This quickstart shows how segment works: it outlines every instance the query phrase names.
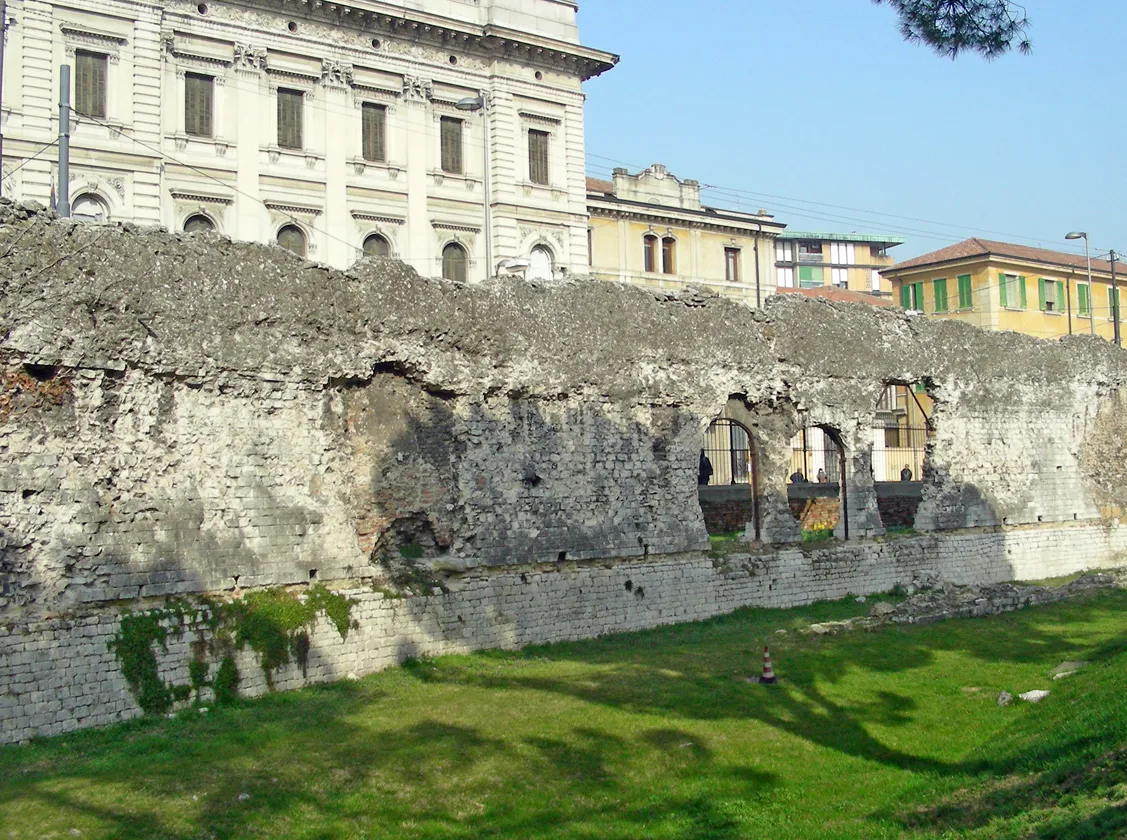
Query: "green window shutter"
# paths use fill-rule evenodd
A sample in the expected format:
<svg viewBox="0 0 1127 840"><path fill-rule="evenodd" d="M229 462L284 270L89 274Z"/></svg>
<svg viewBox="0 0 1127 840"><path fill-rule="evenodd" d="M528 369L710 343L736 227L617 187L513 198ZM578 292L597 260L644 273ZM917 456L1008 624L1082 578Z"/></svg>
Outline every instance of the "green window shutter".
<svg viewBox="0 0 1127 840"><path fill-rule="evenodd" d="M386 161L386 107L372 103L362 103L362 155L365 160L374 161Z"/></svg>
<svg viewBox="0 0 1127 840"><path fill-rule="evenodd" d="M973 308L973 301L971 279L971 275L963 275L958 277L959 309Z"/></svg>
<svg viewBox="0 0 1127 840"><path fill-rule="evenodd" d="M1005 274L999 274L999 284L1000 304L1002 308L1006 308L1008 305L1007 282L1007 278Z"/></svg>
<svg viewBox="0 0 1127 840"><path fill-rule="evenodd" d="M1063 281L1057 281L1056 286L1057 290L1055 307L1056 311L1061 312L1065 311L1065 285Z"/></svg>
<svg viewBox="0 0 1127 840"><path fill-rule="evenodd" d="M1087 284L1078 284L1078 310L1080 315L1089 315L1089 290Z"/></svg>
<svg viewBox="0 0 1127 840"><path fill-rule="evenodd" d="M900 289L900 297L901 307L906 310L911 309L910 290L910 285L902 282Z"/></svg>
<svg viewBox="0 0 1127 840"><path fill-rule="evenodd" d="M933 282L934 304L934 311L937 313L948 311L948 307L946 283L946 279L938 279Z"/></svg>
<svg viewBox="0 0 1127 840"><path fill-rule="evenodd" d="M1020 302L1020 307L1023 309L1027 308L1027 290L1026 277L1019 275L1018 280Z"/></svg>
<svg viewBox="0 0 1127 840"><path fill-rule="evenodd" d="M913 284L915 301L914 302L915 306L921 313L925 311L924 290L924 282L917 282L919 283Z"/></svg>
<svg viewBox="0 0 1127 840"><path fill-rule="evenodd" d="M1046 285L1047 281L1043 278L1038 278L1038 291L1039 309L1042 311L1046 311Z"/></svg>

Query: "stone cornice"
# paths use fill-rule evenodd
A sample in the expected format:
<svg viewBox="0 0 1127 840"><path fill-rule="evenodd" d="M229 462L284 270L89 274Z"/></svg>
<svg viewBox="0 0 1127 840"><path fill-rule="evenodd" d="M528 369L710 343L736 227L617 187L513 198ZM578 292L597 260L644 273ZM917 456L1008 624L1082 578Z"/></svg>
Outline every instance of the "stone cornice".
<svg viewBox="0 0 1127 840"><path fill-rule="evenodd" d="M184 190L174 188L169 191L171 196L174 200L205 204L210 204L229 205L233 203L233 197L209 194L196 191Z"/></svg>
<svg viewBox="0 0 1127 840"><path fill-rule="evenodd" d="M350 2L325 2L321 0L251 0L251 6L278 14L292 14L295 6L302 13L336 25L351 26L363 32L400 38L434 47L458 50L488 60L503 58L572 74L585 81L614 67L620 59L617 55L575 44L491 24L481 26L415 10L387 7L373 0Z"/></svg>
<svg viewBox="0 0 1127 840"><path fill-rule="evenodd" d="M693 212L653 205L637 206L626 206L615 204L606 204L602 205L590 200L588 206L590 215L606 218L621 219L650 223L657 225L678 226L712 231L735 232L749 236L760 234L767 237L774 237L785 228L784 224L768 220L763 221L734 219L722 216L699 215Z"/></svg>

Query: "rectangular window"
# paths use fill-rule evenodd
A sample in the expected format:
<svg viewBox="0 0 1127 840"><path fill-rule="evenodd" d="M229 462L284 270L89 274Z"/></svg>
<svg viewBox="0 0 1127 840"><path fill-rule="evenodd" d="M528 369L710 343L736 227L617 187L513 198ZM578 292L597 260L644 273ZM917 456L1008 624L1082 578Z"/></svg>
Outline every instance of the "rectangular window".
<svg viewBox="0 0 1127 840"><path fill-rule="evenodd" d="M830 245L831 263L842 265L852 265L856 262L855 257L855 247L854 243L841 243L835 242Z"/></svg>
<svg viewBox="0 0 1127 840"><path fill-rule="evenodd" d="M549 132L537 130L529 130L528 135L529 161L529 179L533 184L549 185Z"/></svg>
<svg viewBox="0 0 1127 840"><path fill-rule="evenodd" d="M799 242L799 254L815 254L819 255L823 254L821 242Z"/></svg>
<svg viewBox="0 0 1127 840"><path fill-rule="evenodd" d="M386 143L386 107L373 103L362 103L362 155L365 160L382 162L387 160Z"/></svg>
<svg viewBox="0 0 1127 840"><path fill-rule="evenodd" d="M791 267L776 267L776 286L780 288L794 288L794 269Z"/></svg>
<svg viewBox="0 0 1127 840"><path fill-rule="evenodd" d="M662 272L666 274L674 274L676 271L676 264L675 257L676 243L674 239L667 237L662 239Z"/></svg>
<svg viewBox="0 0 1127 840"><path fill-rule="evenodd" d="M728 247L724 249L725 257L725 277L728 282L738 283L740 279L739 263L740 249Z"/></svg>
<svg viewBox="0 0 1127 840"><path fill-rule="evenodd" d="M644 271L650 273L656 272L657 256L657 238L654 236L646 236L644 239Z"/></svg>
<svg viewBox="0 0 1127 840"><path fill-rule="evenodd" d="M1090 317L1089 289L1087 284L1077 284L1078 300L1078 315L1084 317Z"/></svg>
<svg viewBox="0 0 1127 840"><path fill-rule="evenodd" d="M973 308L972 284L970 275L962 275L957 278L959 306L960 309L969 309Z"/></svg>
<svg viewBox="0 0 1127 840"><path fill-rule="evenodd" d="M277 93L278 147L292 149L303 149L303 101L304 95L302 91L287 89L279 89Z"/></svg>
<svg viewBox="0 0 1127 840"><path fill-rule="evenodd" d="M945 278L933 280L934 312L939 313L947 312L948 308L947 289L947 282Z"/></svg>
<svg viewBox="0 0 1127 840"><path fill-rule="evenodd" d="M1062 281L1056 281L1045 278L1038 278L1038 286L1039 308L1045 312L1063 312L1065 308L1064 285Z"/></svg>
<svg viewBox="0 0 1127 840"><path fill-rule="evenodd" d="M882 287L881 282L882 278L879 270L873 269L871 272L871 291L876 292L880 292Z"/></svg>
<svg viewBox="0 0 1127 840"><path fill-rule="evenodd" d="M441 168L444 172L456 174L463 174L463 121L455 118L447 117L441 117L440 124Z"/></svg>
<svg viewBox="0 0 1127 840"><path fill-rule="evenodd" d="M793 251L791 242L782 240L775 240L776 262L793 262Z"/></svg>
<svg viewBox="0 0 1127 840"><path fill-rule="evenodd" d="M1023 309L1027 307L1026 278L1022 276L1007 274L999 274L999 289L1000 303L1003 308Z"/></svg>
<svg viewBox="0 0 1127 840"><path fill-rule="evenodd" d="M901 295L901 305L903 309L924 312L924 282L919 282L914 284L902 283L900 291Z"/></svg>
<svg viewBox="0 0 1127 840"><path fill-rule="evenodd" d="M831 268L831 283L835 286L846 288L848 287L848 269L844 268Z"/></svg>
<svg viewBox="0 0 1127 840"><path fill-rule="evenodd" d="M185 132L190 135L206 137L211 137L213 133L212 121L213 105L213 77L195 73L185 73Z"/></svg>
<svg viewBox="0 0 1127 840"><path fill-rule="evenodd" d="M107 114L107 76L108 60L107 55L78 50L75 54L74 95L74 110L77 114L94 118L105 118Z"/></svg>
<svg viewBox="0 0 1127 840"><path fill-rule="evenodd" d="M824 286L824 269L820 266L814 266L804 265L799 267L799 288L812 288Z"/></svg>

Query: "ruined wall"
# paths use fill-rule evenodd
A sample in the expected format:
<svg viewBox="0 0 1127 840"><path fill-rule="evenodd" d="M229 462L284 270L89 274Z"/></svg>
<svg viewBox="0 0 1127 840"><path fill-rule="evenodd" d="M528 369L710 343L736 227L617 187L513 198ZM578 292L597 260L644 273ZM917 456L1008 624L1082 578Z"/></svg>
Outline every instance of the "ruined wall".
<svg viewBox="0 0 1127 840"><path fill-rule="evenodd" d="M1055 343L787 295L759 312L694 292L672 297L586 279L545 287L514 280L471 286L426 279L387 261L337 273L268 247L231 243L218 237L78 225L0 203L0 354L0 672L14 675L0 690L0 737L6 741L138 713L105 642L117 632L120 607L159 604L164 598L318 582L354 593L359 628L343 641L319 619L306 671L279 675L279 688L382 667L407 655L573 638L707 616L748 604L783 605L886 588L924 567L966 581L1038 577L1116 562L1121 543L1107 461L1126 462L1112 407L1127 373L1120 350L1085 337ZM702 432L734 395L740 399L760 456L763 543L733 567L710 559L695 483ZM923 381L936 401L936 426L915 527L929 535L886 542L869 465L874 408L886 382ZM801 426L821 424L840 434L850 464L848 522L852 542L811 552L779 546L801 537L785 498L790 438ZM179 638L160 659L168 675L184 670L188 641ZM243 662L245 693L266 689Z"/></svg>

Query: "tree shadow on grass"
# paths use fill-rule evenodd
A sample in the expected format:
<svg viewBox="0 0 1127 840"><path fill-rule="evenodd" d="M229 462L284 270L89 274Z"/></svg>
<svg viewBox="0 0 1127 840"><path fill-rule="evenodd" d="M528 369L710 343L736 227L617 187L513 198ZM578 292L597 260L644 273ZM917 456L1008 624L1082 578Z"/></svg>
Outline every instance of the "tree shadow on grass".
<svg viewBox="0 0 1127 840"><path fill-rule="evenodd" d="M868 699L849 702L831 697L826 688L855 673L896 673L933 666L939 653L955 653L985 662L1025 665L1069 658L1105 659L1125 645L1121 638L1092 647L1075 640L1080 634L1070 622L1094 622L1121 613L1125 595L1112 594L1046 608L1034 608L989 619L989 633L981 621L956 621L924 626L886 627L875 632L783 643L793 655L779 685L769 688L748 682L758 670L759 647L747 647L747 640L765 637L764 611L748 610L712 621L598 640L530 649L523 652L485 654L505 663L533 660L595 666L584 670L582 679L525 673L519 668L486 673L447 662L439 669L417 673L418 679L498 690L534 690L558 694L638 714L659 714L702 720L753 720L840 753L908 771L944 774L979 774L1003 771L1019 758L1000 763L978 759L943 761L893 748L870 734L869 725L908 726L915 720L916 700L907 694L878 689ZM1073 753L1082 743L1060 745L1062 753ZM776 610L769 618L777 623L785 613Z"/></svg>
<svg viewBox="0 0 1127 840"><path fill-rule="evenodd" d="M716 801L757 796L777 782L772 775L718 763L700 738L672 727L620 735L585 726L546 734L486 734L476 728L430 718L396 725L386 706L398 700L368 687L368 681L313 689L249 702L192 722L153 720L28 747L14 774L0 780L0 821L16 826L15 838L61 835L78 825L86 838L190 840L258 836L421 838L599 838L634 840L655 826L682 840L729 840L738 837L735 820L722 812ZM633 779L639 761L662 768L655 778ZM368 722L374 707L383 704L378 721ZM121 796L124 788L138 792L137 797Z"/></svg>

